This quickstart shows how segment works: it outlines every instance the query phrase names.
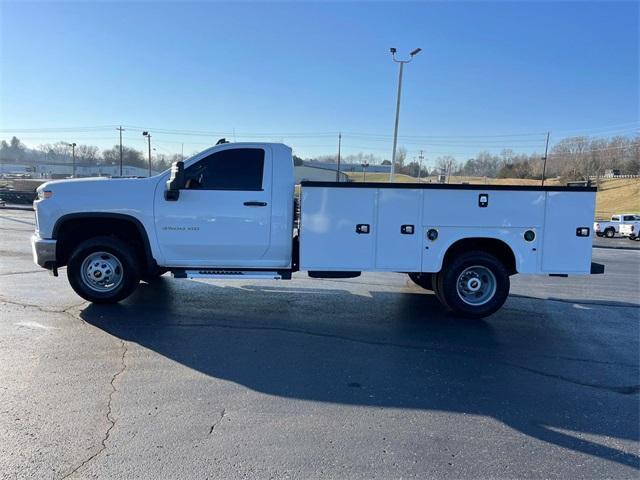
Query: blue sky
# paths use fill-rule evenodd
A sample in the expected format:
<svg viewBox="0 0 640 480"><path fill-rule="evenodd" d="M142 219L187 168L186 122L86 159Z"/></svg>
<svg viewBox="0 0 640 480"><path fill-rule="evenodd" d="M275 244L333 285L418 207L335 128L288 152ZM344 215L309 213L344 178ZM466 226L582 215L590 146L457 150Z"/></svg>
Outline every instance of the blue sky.
<svg viewBox="0 0 640 480"><path fill-rule="evenodd" d="M335 152L335 132L343 131L345 153L364 151L390 157L398 71L387 50L391 45L405 53L418 46L424 50L405 70L400 126L400 145L405 145L411 158L422 147L429 158L448 153L461 157L483 150L497 151L506 146L523 151L542 150L544 132L551 129L552 139L575 134L624 134L638 128L639 113L638 74L638 2L529 2L295 3L201 3L25 2L0 4L0 126L2 139L13 134L7 129L34 129L15 133L31 145L62 140L85 142L107 147L117 142L117 132L110 127L101 130L52 132L43 128L82 127L121 124L149 128L161 152L178 151L185 141L185 152L202 149L220 132L241 140L264 139L286 141L304 156ZM145 147L140 128L126 128L125 142L136 149ZM213 132L210 136L158 133L153 128ZM530 136L495 136L535 132ZM357 136L353 133L376 134L380 137Z"/></svg>

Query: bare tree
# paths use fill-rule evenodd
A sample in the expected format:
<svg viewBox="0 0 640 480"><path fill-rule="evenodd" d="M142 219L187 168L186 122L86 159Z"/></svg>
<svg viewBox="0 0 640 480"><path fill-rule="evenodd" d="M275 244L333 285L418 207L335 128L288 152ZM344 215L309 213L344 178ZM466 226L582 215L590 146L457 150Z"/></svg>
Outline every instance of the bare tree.
<svg viewBox="0 0 640 480"><path fill-rule="evenodd" d="M589 170L592 165L587 161L590 148L589 138L581 136L582 137L573 137L564 139L554 146L551 153L554 157L556 161L560 163L560 173L570 179L579 179L589 175Z"/></svg>
<svg viewBox="0 0 640 480"><path fill-rule="evenodd" d="M99 158L99 150L96 146L82 145L78 145L76 148L76 157L79 164L88 165L97 165Z"/></svg>
<svg viewBox="0 0 640 480"><path fill-rule="evenodd" d="M407 151L406 148L401 146L397 149L395 162L396 168L397 168L399 172L404 166L407 155Z"/></svg>
<svg viewBox="0 0 640 480"><path fill-rule="evenodd" d="M436 167L440 173L447 176L447 183L450 176L454 171L458 169L458 164L456 160L453 156L448 155L444 156L436 158Z"/></svg>
<svg viewBox="0 0 640 480"><path fill-rule="evenodd" d="M142 152L129 147L123 146L122 152L124 165L144 168L148 167L148 161L143 156ZM115 145L114 147L103 151L103 163L110 165L119 165L120 161L120 149L119 145Z"/></svg>

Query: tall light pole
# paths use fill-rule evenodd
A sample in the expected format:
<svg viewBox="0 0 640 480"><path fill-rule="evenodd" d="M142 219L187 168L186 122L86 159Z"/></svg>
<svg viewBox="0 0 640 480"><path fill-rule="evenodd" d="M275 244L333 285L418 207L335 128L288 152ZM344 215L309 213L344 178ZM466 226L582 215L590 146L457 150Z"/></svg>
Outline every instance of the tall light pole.
<svg viewBox="0 0 640 480"><path fill-rule="evenodd" d="M143 136L147 137L148 143L148 163L149 163L148 167L149 173L149 178L151 175L151 134L147 131L143 131Z"/></svg>
<svg viewBox="0 0 640 480"><path fill-rule="evenodd" d="M75 148L77 144L75 142L73 143L68 144L68 146L72 147L72 177L76 178L75 177L76 171L75 149Z"/></svg>
<svg viewBox="0 0 640 480"><path fill-rule="evenodd" d="M122 132L125 130L120 126L117 130L119 131L120 149L119 148L120 158L120 177L122 177L123 173L123 153L122 136Z"/></svg>
<svg viewBox="0 0 640 480"><path fill-rule="evenodd" d="M392 47L390 50L394 62L399 63L399 74L397 94L396 114L395 119L394 135L392 156L390 174L390 182L392 182L394 177L398 130L399 122L399 117L401 94L404 64L409 63L413 58L416 55L421 51L421 48L417 48L410 52L410 57L406 60L401 60L396 57L397 49Z"/></svg>
<svg viewBox="0 0 640 480"><path fill-rule="evenodd" d="M341 133L339 133L338 140L338 148L337 165L336 178L336 182L340 182L340 174L341 154Z"/></svg>
<svg viewBox="0 0 640 480"><path fill-rule="evenodd" d="M361 164L363 168L363 182L366 182L366 172L369 165L369 163L367 162Z"/></svg>

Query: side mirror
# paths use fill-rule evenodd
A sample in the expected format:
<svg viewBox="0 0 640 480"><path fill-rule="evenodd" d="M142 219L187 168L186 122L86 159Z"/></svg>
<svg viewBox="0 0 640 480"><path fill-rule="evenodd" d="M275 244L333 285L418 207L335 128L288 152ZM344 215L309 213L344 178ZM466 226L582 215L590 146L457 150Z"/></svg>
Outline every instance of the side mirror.
<svg viewBox="0 0 640 480"><path fill-rule="evenodd" d="M176 201L179 197L179 193L180 189L184 189L186 184L184 168L184 161L177 161L172 163L170 179L166 182L165 199L169 201Z"/></svg>

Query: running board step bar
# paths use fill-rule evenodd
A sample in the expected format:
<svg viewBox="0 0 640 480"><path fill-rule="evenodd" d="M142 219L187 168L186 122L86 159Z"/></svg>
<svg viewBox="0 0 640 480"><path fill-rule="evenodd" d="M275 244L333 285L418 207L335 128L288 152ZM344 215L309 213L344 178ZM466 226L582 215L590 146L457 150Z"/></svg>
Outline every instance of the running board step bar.
<svg viewBox="0 0 640 480"><path fill-rule="evenodd" d="M278 280L283 278L282 274L276 271L252 271L230 270L192 269L194 270L176 270L172 272L175 279L176 278L205 278L231 280L248 280L252 279L273 280Z"/></svg>

